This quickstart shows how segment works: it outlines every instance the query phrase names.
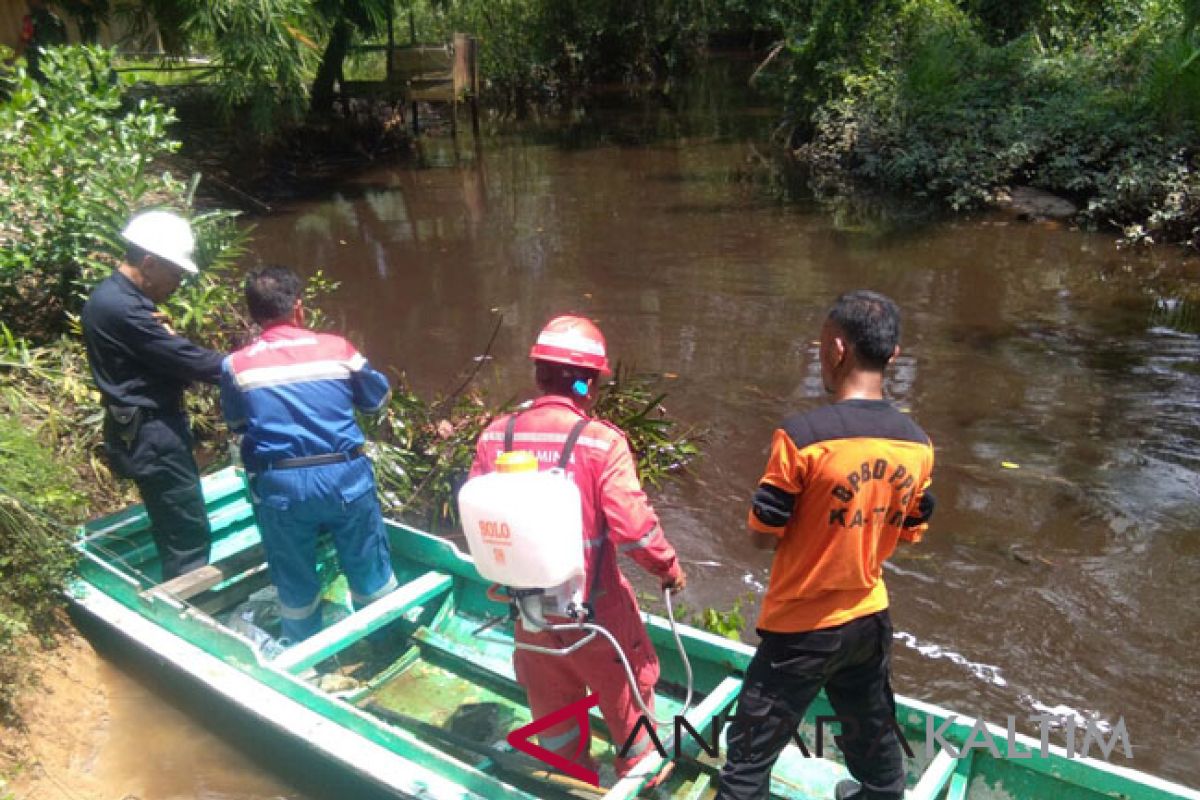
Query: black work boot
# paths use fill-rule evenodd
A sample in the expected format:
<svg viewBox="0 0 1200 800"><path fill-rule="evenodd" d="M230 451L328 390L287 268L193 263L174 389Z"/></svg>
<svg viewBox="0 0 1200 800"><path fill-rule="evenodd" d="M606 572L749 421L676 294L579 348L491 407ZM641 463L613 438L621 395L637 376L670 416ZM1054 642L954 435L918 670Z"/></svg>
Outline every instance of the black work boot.
<svg viewBox="0 0 1200 800"><path fill-rule="evenodd" d="M836 784L834 796L835 800L863 800L866 796L862 788L861 784L853 780L842 780Z"/></svg>

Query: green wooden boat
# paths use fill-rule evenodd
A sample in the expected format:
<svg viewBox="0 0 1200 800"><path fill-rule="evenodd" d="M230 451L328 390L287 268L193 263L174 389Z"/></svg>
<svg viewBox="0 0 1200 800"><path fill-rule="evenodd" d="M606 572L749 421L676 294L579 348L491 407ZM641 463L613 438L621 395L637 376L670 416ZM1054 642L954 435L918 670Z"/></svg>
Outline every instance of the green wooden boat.
<svg viewBox="0 0 1200 800"><path fill-rule="evenodd" d="M166 584L157 581L158 566L143 510L138 506L88 524L80 534L81 568L69 592L76 607L219 697L344 770L395 796L434 800L604 797L613 800L638 796L693 800L713 796L720 760L691 735L660 734L669 760L653 754L639 773L617 781L603 772L599 789L563 776L506 744L508 733L530 721L523 692L511 673L511 628L503 605L493 602L469 558L449 541L400 524L389 523L395 571L402 588L375 604L330 625L317 636L270 658L247 635L220 621L269 584L243 474L232 467L205 478L204 491L214 535L213 566ZM993 800L1200 799L1200 792L1094 758L1071 757L1056 744L1042 757L1039 741L917 701L898 697L898 723L911 746L909 797ZM679 629L694 671L696 700L685 717L708 746L722 715L731 712L753 649L682 625ZM773 773L772 798L831 798L833 785L847 775L833 746L816 758L813 719L833 711L820 699L799 735L810 755L790 744ZM682 665L667 620L652 616L646 620L664 667L657 700L658 713L678 711L685 691ZM598 714L593 721L593 751L603 763L613 755ZM328 565L327 600L344 603L344 585ZM939 732L932 753L925 746L930 724ZM662 771L667 775L653 789L645 785ZM330 546L323 564L334 564ZM985 731L991 746L978 746Z"/></svg>

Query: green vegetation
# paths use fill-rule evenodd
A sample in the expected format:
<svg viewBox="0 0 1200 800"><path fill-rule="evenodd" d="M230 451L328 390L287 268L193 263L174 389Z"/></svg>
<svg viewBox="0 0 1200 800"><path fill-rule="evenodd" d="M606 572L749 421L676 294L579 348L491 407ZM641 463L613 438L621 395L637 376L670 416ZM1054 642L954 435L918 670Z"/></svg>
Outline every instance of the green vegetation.
<svg viewBox="0 0 1200 800"><path fill-rule="evenodd" d="M211 59L212 69L203 74L227 119L233 124L246 124L263 137L300 120L309 109L322 113L330 111L332 92L351 44L358 38L377 36L384 28L392 3L387 0L207 0L130 0L105 4L101 16L119 16L133 23L137 32L158 31L170 56L204 55ZM172 73L157 73L154 82L173 81Z"/></svg>
<svg viewBox="0 0 1200 800"><path fill-rule="evenodd" d="M704 432L690 426L679 432L677 420L670 417L664 405L667 395L657 391L657 376L637 372L618 363L611 379L602 386L593 412L596 417L611 422L625 433L637 462L639 476L642 482L651 486L657 486L686 467L699 456L698 442L703 439Z"/></svg>
<svg viewBox="0 0 1200 800"><path fill-rule="evenodd" d="M732 640L740 640L746 624L742 611L745 598L738 598L732 608L726 611L721 611L711 607L703 610L697 618L693 618L692 624L710 632Z"/></svg>
<svg viewBox="0 0 1200 800"><path fill-rule="evenodd" d="M354 45L384 40L390 14L397 40L446 41L456 30L475 34L483 40L482 70L495 96L520 103L579 89L599 81L639 81L664 77L692 62L712 36L741 38L780 30L789 9L804 3L785 0L670 0L653 3L636 0L260 0L250 3L239 0L128 0L87 7L89 17L117 16L133 21L138 32L158 30L170 57L206 56L213 68L204 74L228 119L246 120L254 131L266 136L300 120L307 110L326 115L332 108L334 83L345 74L361 74L364 59L353 54ZM178 76L168 72L150 73L154 82L174 82Z"/></svg>
<svg viewBox="0 0 1200 800"><path fill-rule="evenodd" d="M88 6L87 15L118 14L157 26L171 55L211 58L210 87L230 121L265 134L300 120L306 112L328 113L339 76L379 70L378 56L353 53L354 45L382 41L390 17L399 40L445 41L453 30L473 33L482 41L482 73L492 96L515 107L606 82L643 82L678 74L714 42L768 45L770 54L754 83L777 92L790 126L789 149L810 169L818 196L844 198L865 192L926 199L931 205L966 211L994 202L1013 186L1029 185L1067 197L1081 209L1077 219L1088 226L1120 229L1130 241L1198 242L1200 227L1196 156L1200 122L1200 37L1198 0L845 0L671 0L654 4L636 0L309 0L131 1Z"/></svg>
<svg viewBox="0 0 1200 800"><path fill-rule="evenodd" d="M4 477L0 489L0 723L12 722L12 702L29 679L25 654L32 640L50 638L58 622L59 588L73 567L68 532L55 519L79 515L85 498L63 474L51 448L22 425L19 416L0 416L0 472Z"/></svg>
<svg viewBox="0 0 1200 800"><path fill-rule="evenodd" d="M1196 158L1200 116L1200 38L1197 34L1198 5L1192 0L1150 0L1116 3L1027 0L1017 3L892 0L877 2L814 1L811 16L794 26L783 76L776 76L787 95L798 156L812 169L818 191L830 196L863 189L921 196L955 210L980 208L1014 185L1029 185L1067 197L1080 206L1079 220L1092 227L1118 227L1132 241L1200 242L1200 186Z"/></svg>
<svg viewBox="0 0 1200 800"><path fill-rule="evenodd" d="M430 21L444 33L455 29L471 32L482 38L482 71L499 95L515 104L579 88L598 81L638 81L662 75L692 56L704 39L703 3L687 0L647 3L636 0L588 1L522 0L497 3L486 0L455 0L431 4Z"/></svg>
<svg viewBox="0 0 1200 800"><path fill-rule="evenodd" d="M659 81L684 72L715 39L742 44L760 38L767 41L778 36L784 22L804 4L795 0L665 0L659 3L636 0L416 0L409 7L418 39L439 40L458 30L476 35L481 40L481 70L494 99L511 108L580 91L597 83L639 83Z"/></svg>
<svg viewBox="0 0 1200 800"><path fill-rule="evenodd" d="M685 603L673 599L672 608L676 621L686 624L733 641L740 641L746 632L747 622L744 612L756 605L758 598L755 593L749 592L733 600L732 606L725 610L712 607L694 610ZM661 594L649 594L638 592L639 606L665 616L666 611Z"/></svg>
<svg viewBox="0 0 1200 800"><path fill-rule="evenodd" d="M161 160L179 147L166 133L174 114L157 101L144 99L127 108L124 85L112 71L113 53L95 47L49 49L40 61L45 80L39 84L19 68L10 83L11 95L0 108L0 190L6 198L0 209L0 315L16 333L49 339L66 330L90 288L113 269L124 249L118 231L133 210L158 204L190 209L196 181L185 184L161 169ZM238 255L240 236L226 211L192 215L198 238L198 262L207 269L178 299L178 310L194 309L188 322L208 316L208 311L227 307L230 297L221 293L220 273Z"/></svg>

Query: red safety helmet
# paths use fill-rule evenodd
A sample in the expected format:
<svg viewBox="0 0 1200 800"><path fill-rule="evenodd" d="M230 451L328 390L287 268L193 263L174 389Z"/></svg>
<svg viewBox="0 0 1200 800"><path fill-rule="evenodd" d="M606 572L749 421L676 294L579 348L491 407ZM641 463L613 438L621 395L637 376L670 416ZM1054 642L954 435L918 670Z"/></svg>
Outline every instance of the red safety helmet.
<svg viewBox="0 0 1200 800"><path fill-rule="evenodd" d="M540 332L530 352L530 359L570 365L599 371L604 374L612 374L609 366L605 339L598 327L589 319L577 316L565 315L552 319Z"/></svg>

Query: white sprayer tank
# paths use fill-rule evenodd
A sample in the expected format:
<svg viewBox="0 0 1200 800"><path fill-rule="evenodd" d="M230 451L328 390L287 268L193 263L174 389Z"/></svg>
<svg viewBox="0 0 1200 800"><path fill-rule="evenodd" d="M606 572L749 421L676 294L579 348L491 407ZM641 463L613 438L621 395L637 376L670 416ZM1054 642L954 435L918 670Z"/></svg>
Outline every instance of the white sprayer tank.
<svg viewBox="0 0 1200 800"><path fill-rule="evenodd" d="M581 499L575 483L559 469L538 472L536 458L529 452L511 451L497 458L497 471L473 478L464 485L458 495L458 504L469 551L481 576L496 583L518 589L552 588L584 575Z"/></svg>

